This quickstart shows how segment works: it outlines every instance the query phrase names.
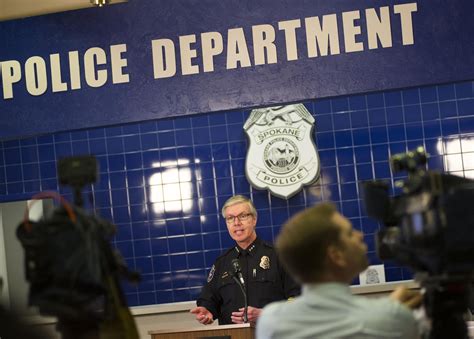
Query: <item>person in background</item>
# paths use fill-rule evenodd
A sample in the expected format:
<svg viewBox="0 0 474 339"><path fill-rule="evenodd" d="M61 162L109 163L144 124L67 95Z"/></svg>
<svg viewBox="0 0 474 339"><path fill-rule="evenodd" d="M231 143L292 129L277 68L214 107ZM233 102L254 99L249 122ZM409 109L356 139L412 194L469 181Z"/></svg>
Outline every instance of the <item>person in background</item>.
<svg viewBox="0 0 474 339"><path fill-rule="evenodd" d="M402 287L398 288L387 298L368 298L352 295L349 286L351 282L357 275L368 267L367 247L363 240L363 234L353 228L350 221L337 212L332 203L322 203L298 213L285 224L276 241L276 248L284 266L302 285L302 295L290 303L273 303L264 308L257 324L256 335L258 339L277 338L398 338L410 339L418 337L418 325L410 309L421 304L422 298L419 293Z"/></svg>
<svg viewBox="0 0 474 339"><path fill-rule="evenodd" d="M189 311L195 315L196 320L203 324L212 324L217 318L220 324L244 323L244 299L242 291L234 278L235 270L232 262L237 259L241 269L248 302L247 316L250 323L255 323L259 317L262 307L274 301L291 299L300 293L300 287L286 272L283 268L272 245L258 238L255 230L257 222L257 212L251 200L241 195L231 197L226 201L222 209L222 214L225 220L229 234L236 243L236 245L217 258L211 269L205 285L197 301L197 307Z"/></svg>

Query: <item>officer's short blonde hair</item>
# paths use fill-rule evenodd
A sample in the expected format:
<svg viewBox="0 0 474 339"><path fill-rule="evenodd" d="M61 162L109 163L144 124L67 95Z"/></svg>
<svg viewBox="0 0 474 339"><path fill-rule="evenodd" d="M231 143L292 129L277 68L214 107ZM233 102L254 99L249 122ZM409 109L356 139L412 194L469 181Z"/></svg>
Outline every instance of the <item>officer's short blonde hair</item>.
<svg viewBox="0 0 474 339"><path fill-rule="evenodd" d="M257 217L257 211L252 201L248 198L242 195L235 195L228 199L224 204L221 211L222 215L225 219L226 215L225 214L225 209L230 206L241 203L247 203L249 207L251 215L252 214L256 219Z"/></svg>

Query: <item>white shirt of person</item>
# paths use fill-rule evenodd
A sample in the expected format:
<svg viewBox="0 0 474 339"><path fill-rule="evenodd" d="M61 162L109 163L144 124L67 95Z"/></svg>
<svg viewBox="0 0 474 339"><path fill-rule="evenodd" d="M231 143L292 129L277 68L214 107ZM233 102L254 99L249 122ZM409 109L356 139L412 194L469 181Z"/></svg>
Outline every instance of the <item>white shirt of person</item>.
<svg viewBox="0 0 474 339"><path fill-rule="evenodd" d="M349 286L341 283L324 283L303 285L302 295L290 302L277 302L267 305L263 310L257 323L256 334L257 339L282 338L341 338L362 339L401 338L406 339L419 338L419 328L411 310L400 303L388 298L370 298L352 295Z"/></svg>

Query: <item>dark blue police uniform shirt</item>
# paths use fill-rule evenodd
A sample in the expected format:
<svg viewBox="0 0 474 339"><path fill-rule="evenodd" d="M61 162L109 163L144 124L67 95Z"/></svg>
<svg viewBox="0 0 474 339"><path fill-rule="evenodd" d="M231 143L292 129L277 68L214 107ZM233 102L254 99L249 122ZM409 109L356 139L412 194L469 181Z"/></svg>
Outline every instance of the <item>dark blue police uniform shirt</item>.
<svg viewBox="0 0 474 339"><path fill-rule="evenodd" d="M219 319L219 325L232 324L231 314L244 306L244 297L237 282L233 279L234 269L231 261L238 258L245 283L248 305L257 308L262 308L271 302L288 299L300 295L300 287L286 272L279 261L273 245L257 238L245 251L238 246L231 248L217 258L209 274L207 283L204 287L197 301L197 305L205 307L213 314L214 319Z"/></svg>

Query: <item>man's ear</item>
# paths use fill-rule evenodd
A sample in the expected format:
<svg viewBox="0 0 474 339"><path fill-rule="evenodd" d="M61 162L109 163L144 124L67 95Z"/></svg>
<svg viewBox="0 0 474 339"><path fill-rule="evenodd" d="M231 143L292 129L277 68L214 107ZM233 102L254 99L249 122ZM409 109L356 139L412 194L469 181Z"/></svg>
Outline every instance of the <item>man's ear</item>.
<svg viewBox="0 0 474 339"><path fill-rule="evenodd" d="M341 267L346 265L346 261L344 256L341 250L338 246L332 245L330 245L327 250L327 256L329 261L334 265Z"/></svg>

